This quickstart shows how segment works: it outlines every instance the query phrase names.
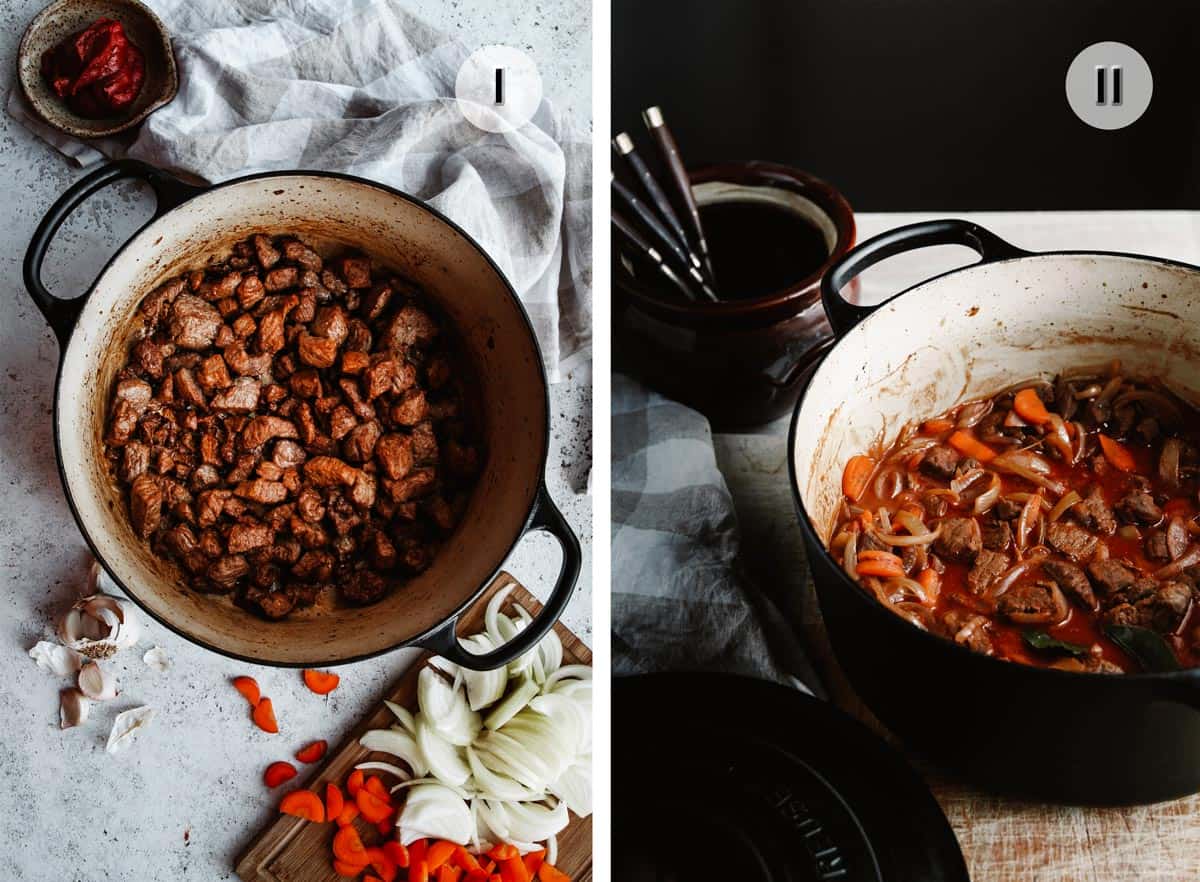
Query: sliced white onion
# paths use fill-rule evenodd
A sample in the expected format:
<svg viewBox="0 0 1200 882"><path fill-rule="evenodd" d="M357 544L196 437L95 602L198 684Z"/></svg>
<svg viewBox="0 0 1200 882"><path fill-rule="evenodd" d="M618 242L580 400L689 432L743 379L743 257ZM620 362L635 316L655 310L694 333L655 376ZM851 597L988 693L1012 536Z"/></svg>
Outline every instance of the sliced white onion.
<svg viewBox="0 0 1200 882"><path fill-rule="evenodd" d="M384 762L373 761L356 764L355 769L366 771L371 770L383 771L393 775L403 781L410 781L413 777L411 773L393 764Z"/></svg>
<svg viewBox="0 0 1200 882"><path fill-rule="evenodd" d="M568 767L550 787L551 793L560 799L570 810L580 817L586 817L592 813L591 760L590 755L584 755Z"/></svg>
<svg viewBox="0 0 1200 882"><path fill-rule="evenodd" d="M592 671L591 667L583 665L568 665L560 668L549 677L544 685L543 690L547 692L553 691L559 682L568 679L590 680L592 676Z"/></svg>
<svg viewBox="0 0 1200 882"><path fill-rule="evenodd" d="M415 735L416 725L414 716L409 710L391 701L385 700L384 703L397 719L404 730L411 735Z"/></svg>
<svg viewBox="0 0 1200 882"><path fill-rule="evenodd" d="M1200 544L1193 544L1177 559L1166 565L1153 573L1154 578L1160 580L1172 577L1193 566L1200 564Z"/></svg>
<svg viewBox="0 0 1200 882"><path fill-rule="evenodd" d="M503 696L508 682L508 675L505 666L489 671L478 671L463 669L461 672L470 710L477 712L491 705ZM484 654L496 648L487 635L483 633L459 640L466 650L475 654Z"/></svg>
<svg viewBox="0 0 1200 882"><path fill-rule="evenodd" d="M508 801L521 801L538 800L544 796L544 792L536 791L526 787L508 776L495 773L484 765L475 749L469 746L465 752L473 780L480 793L489 798Z"/></svg>
<svg viewBox="0 0 1200 882"><path fill-rule="evenodd" d="M460 688L456 689L449 684L431 667L427 666L420 671L418 678L418 702L420 713L439 736L453 745L460 747L470 744L482 727L480 715L470 709L465 692Z"/></svg>
<svg viewBox="0 0 1200 882"><path fill-rule="evenodd" d="M428 762L413 736L399 729L390 728L367 731L360 739L359 744L368 751L387 753L397 757L405 762L417 776L423 776L429 773Z"/></svg>
<svg viewBox="0 0 1200 882"><path fill-rule="evenodd" d="M470 770L458 748L440 736L431 723L422 716L417 719L417 729L416 742L428 767L430 774L441 781L461 788L470 779Z"/></svg>
<svg viewBox="0 0 1200 882"><path fill-rule="evenodd" d="M400 843L406 846L421 838L440 839L466 846L475 835L475 826L470 809L465 800L455 792L439 784L426 783L411 788L396 823L400 830Z"/></svg>
<svg viewBox="0 0 1200 882"><path fill-rule="evenodd" d="M506 818L508 830L508 839L528 843L534 843L543 841L563 830L569 822L567 806L562 802L558 802L553 808L539 803L520 802L500 803L484 800L484 806L502 806Z"/></svg>

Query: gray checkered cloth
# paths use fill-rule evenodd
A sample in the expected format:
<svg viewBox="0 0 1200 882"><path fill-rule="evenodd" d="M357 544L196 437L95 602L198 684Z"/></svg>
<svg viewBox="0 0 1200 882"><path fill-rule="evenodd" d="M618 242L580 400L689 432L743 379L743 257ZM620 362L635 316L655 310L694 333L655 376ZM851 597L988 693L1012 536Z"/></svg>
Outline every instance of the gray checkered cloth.
<svg viewBox="0 0 1200 882"><path fill-rule="evenodd" d="M471 50L426 24L392 0L147 0L172 31L181 87L175 100L152 114L135 135L80 143L33 119L17 87L9 95L8 112L82 166L109 157L130 156L211 182L254 172L285 169L338 170L382 182L422 198L457 222L484 246L515 287L532 318L552 381L590 355L591 271L590 136L559 120L545 100L531 123L510 134L488 134L466 121L453 98L456 73Z"/></svg>
<svg viewBox="0 0 1200 882"><path fill-rule="evenodd" d="M619 675L659 671L692 670L732 672L769 679L819 693L821 688L795 635L770 599L748 580L738 562L738 526L730 494L716 462L709 423L703 415L644 388L631 378L616 374L612 386L612 639L614 673Z"/></svg>

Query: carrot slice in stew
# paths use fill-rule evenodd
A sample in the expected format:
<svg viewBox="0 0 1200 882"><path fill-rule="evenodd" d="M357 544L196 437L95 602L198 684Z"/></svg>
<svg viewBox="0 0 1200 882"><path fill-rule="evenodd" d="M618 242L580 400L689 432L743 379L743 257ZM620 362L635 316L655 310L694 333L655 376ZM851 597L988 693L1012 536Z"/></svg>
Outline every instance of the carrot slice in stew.
<svg viewBox="0 0 1200 882"><path fill-rule="evenodd" d="M500 864L502 882L531 882L531 876L520 856L504 860Z"/></svg>
<svg viewBox="0 0 1200 882"><path fill-rule="evenodd" d="M476 858L462 846L456 846L452 860L455 865L469 872L482 869Z"/></svg>
<svg viewBox="0 0 1200 882"><path fill-rule="evenodd" d="M917 579L918 583L925 589L931 601L936 600L940 590L940 584L941 580L937 571L930 568L925 568L919 575Z"/></svg>
<svg viewBox="0 0 1200 882"><path fill-rule="evenodd" d="M893 553L884 551L872 550L866 550L858 553L858 560L878 560L898 566L902 566L902 559Z"/></svg>
<svg viewBox="0 0 1200 882"><path fill-rule="evenodd" d="M409 882L429 882L429 873L427 865L424 860L413 861L409 871Z"/></svg>
<svg viewBox="0 0 1200 882"><path fill-rule="evenodd" d="M1050 415L1042 401L1033 388L1021 389L1015 396L1013 404L1014 409L1021 418L1030 423L1041 425L1050 421Z"/></svg>
<svg viewBox="0 0 1200 882"><path fill-rule="evenodd" d="M363 818L373 824L377 824L387 819L393 811L392 807L363 787L355 795L355 801Z"/></svg>
<svg viewBox="0 0 1200 882"><path fill-rule="evenodd" d="M261 694L259 686L254 678L247 676L240 676L232 679L232 685L249 703L253 708L260 702Z"/></svg>
<svg viewBox="0 0 1200 882"><path fill-rule="evenodd" d="M863 455L855 455L845 465L842 481L843 494L853 502L857 502L865 491L870 478L876 467L876 462L870 457Z"/></svg>
<svg viewBox="0 0 1200 882"><path fill-rule="evenodd" d="M902 578L905 574L903 568L890 562L881 560L859 561L856 572L861 576L876 576L882 578Z"/></svg>
<svg viewBox="0 0 1200 882"><path fill-rule="evenodd" d="M515 846L505 843L499 843L487 852L487 856L497 861L504 861L519 856L519 853Z"/></svg>
<svg viewBox="0 0 1200 882"><path fill-rule="evenodd" d="M538 872L538 879L542 882L571 882L571 878L548 863L543 863Z"/></svg>
<svg viewBox="0 0 1200 882"><path fill-rule="evenodd" d="M328 782L326 786L325 802L327 818L337 820L341 814L345 806L345 800L340 788L335 782Z"/></svg>
<svg viewBox="0 0 1200 882"><path fill-rule="evenodd" d="M354 802L346 802L340 814L336 819L337 826L346 826L351 824L359 815L359 810L357 806Z"/></svg>
<svg viewBox="0 0 1200 882"><path fill-rule="evenodd" d="M381 878L382 882L393 882L399 872L396 865L381 847L368 847L366 851L371 867Z"/></svg>
<svg viewBox="0 0 1200 882"><path fill-rule="evenodd" d="M956 431L947 439L947 443L960 453L973 458L982 463L990 462L997 454L992 448L974 438L969 432L960 429Z"/></svg>
<svg viewBox="0 0 1200 882"><path fill-rule="evenodd" d="M364 789L381 800L390 805L392 802L392 798L386 787L377 776L373 775L365 778L364 783Z"/></svg>
<svg viewBox="0 0 1200 882"><path fill-rule="evenodd" d="M1112 465L1122 471L1129 472L1135 471L1137 467L1133 456L1125 446L1101 433L1098 436L1104 456Z"/></svg>
<svg viewBox="0 0 1200 882"><path fill-rule="evenodd" d="M443 840L439 840L429 847L426 859L430 870L436 870L451 859L458 847L456 843Z"/></svg>
<svg viewBox="0 0 1200 882"><path fill-rule="evenodd" d="M271 699L267 697L263 697L254 707L252 713L252 719L259 728L268 733L278 733L279 729L273 709Z"/></svg>
<svg viewBox="0 0 1200 882"><path fill-rule="evenodd" d="M409 865L409 854L407 848L397 841L391 840L383 844L382 848L385 854L400 868L407 868Z"/></svg>
<svg viewBox="0 0 1200 882"><path fill-rule="evenodd" d="M536 874L544 862L546 853L545 849L539 849L525 854L523 860L527 868L531 874Z"/></svg>
<svg viewBox="0 0 1200 882"><path fill-rule="evenodd" d="M346 790L351 797L354 797L357 793L364 785L364 774L362 770L356 769L349 776L346 783Z"/></svg>
<svg viewBox="0 0 1200 882"><path fill-rule="evenodd" d="M344 877L356 877L364 871L366 865L359 865L351 864L335 859L332 864L335 872Z"/></svg>
<svg viewBox="0 0 1200 882"><path fill-rule="evenodd" d="M270 764L264 772L263 781L270 788L276 787L293 778L297 775L297 771L293 765L285 761L278 761Z"/></svg>
<svg viewBox="0 0 1200 882"><path fill-rule="evenodd" d="M308 745L296 752L295 757L300 761L306 763L314 763L322 759L326 752L328 743L324 740L318 740Z"/></svg>
<svg viewBox="0 0 1200 882"><path fill-rule="evenodd" d="M355 827L348 825L339 828L333 839L333 853L337 859L349 864L358 864L364 867L370 862L364 845Z"/></svg>
<svg viewBox="0 0 1200 882"><path fill-rule="evenodd" d="M363 877L363 882L383 882L385 881L376 876L372 875L368 875Z"/></svg>
<svg viewBox="0 0 1200 882"><path fill-rule="evenodd" d="M339 684L340 678L337 674L309 669L304 669L303 675L304 682L311 691L320 695L325 695L333 691Z"/></svg>
<svg viewBox="0 0 1200 882"><path fill-rule="evenodd" d="M296 790L284 796L280 803L280 812L300 817L320 824L325 821L325 813L324 806L319 796L311 790Z"/></svg>
<svg viewBox="0 0 1200 882"><path fill-rule="evenodd" d="M437 875L437 882L459 882L462 872L460 869L449 864L446 864L439 868Z"/></svg>
<svg viewBox="0 0 1200 882"><path fill-rule="evenodd" d="M952 420L941 418L927 420L923 423L921 431L926 435L940 435L954 428L955 424Z"/></svg>

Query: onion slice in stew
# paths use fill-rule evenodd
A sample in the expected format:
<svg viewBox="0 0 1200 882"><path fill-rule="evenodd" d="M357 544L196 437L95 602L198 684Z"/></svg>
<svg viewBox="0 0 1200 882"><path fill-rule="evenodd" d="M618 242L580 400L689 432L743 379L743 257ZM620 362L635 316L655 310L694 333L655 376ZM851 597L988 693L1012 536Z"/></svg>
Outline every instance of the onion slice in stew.
<svg viewBox="0 0 1200 882"><path fill-rule="evenodd" d="M1003 482L997 473L989 472L991 479L989 488L978 495L973 503L973 514L978 515L986 514L999 500Z"/></svg>
<svg viewBox="0 0 1200 882"><path fill-rule="evenodd" d="M1040 457L1025 451L1010 451L997 455L989 465L998 470L1018 476L1059 496L1066 492L1064 485L1045 476L1050 470L1050 464Z"/></svg>
<svg viewBox="0 0 1200 882"><path fill-rule="evenodd" d="M1200 544L1193 544L1178 558L1153 573L1153 577L1158 580L1174 577L1187 569L1200 563Z"/></svg>
<svg viewBox="0 0 1200 882"><path fill-rule="evenodd" d="M1039 554L1031 554L1030 556L1011 567L996 580L985 592L985 597L993 602L1003 596L1016 580L1028 570L1044 561L1047 555Z"/></svg>
<svg viewBox="0 0 1200 882"><path fill-rule="evenodd" d="M873 529L870 530L871 536L875 539L891 546L909 546L928 545L935 541L941 534L943 525L939 524L935 530L917 535L900 535L880 532Z"/></svg>
<svg viewBox="0 0 1200 882"><path fill-rule="evenodd" d="M1061 497L1051 510L1048 517L1048 521L1052 523L1057 521L1068 508L1082 501L1080 494L1076 490L1071 490Z"/></svg>
<svg viewBox="0 0 1200 882"><path fill-rule="evenodd" d="M1159 477L1170 487L1174 489L1179 488L1181 481L1180 466L1183 446L1183 442L1178 438L1173 437L1167 439L1163 445L1159 460L1158 469Z"/></svg>
<svg viewBox="0 0 1200 882"><path fill-rule="evenodd" d="M1023 507L1016 526L1015 535L1015 541L1017 549L1023 552L1026 546L1029 532L1036 518L1040 515L1042 498L1040 490L1030 496Z"/></svg>

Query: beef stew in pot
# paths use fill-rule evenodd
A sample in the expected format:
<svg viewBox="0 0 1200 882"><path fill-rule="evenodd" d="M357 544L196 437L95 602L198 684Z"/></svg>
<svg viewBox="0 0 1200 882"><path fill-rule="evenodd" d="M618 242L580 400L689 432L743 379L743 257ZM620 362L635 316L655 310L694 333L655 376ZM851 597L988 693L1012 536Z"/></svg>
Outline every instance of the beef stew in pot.
<svg viewBox="0 0 1200 882"><path fill-rule="evenodd" d="M1157 382L1130 379L1115 364L1103 370L1081 370L1012 387L988 399L967 402L942 415L908 427L881 457L858 455L848 461L843 476L843 498L828 548L849 576L887 608L915 625L983 654L1015 662L1081 672L1134 673L1200 665L1200 412Z"/></svg>
<svg viewBox="0 0 1200 882"><path fill-rule="evenodd" d="M358 605L373 603L427 566L464 511L482 464L473 383L448 325L416 286L352 252L327 260L297 237L259 235L238 243L226 258L169 280L146 296L138 309L143 330L116 378L103 442L114 479L128 494L128 517L135 533L158 554L176 563L193 590L227 596L273 620L323 599Z"/></svg>

